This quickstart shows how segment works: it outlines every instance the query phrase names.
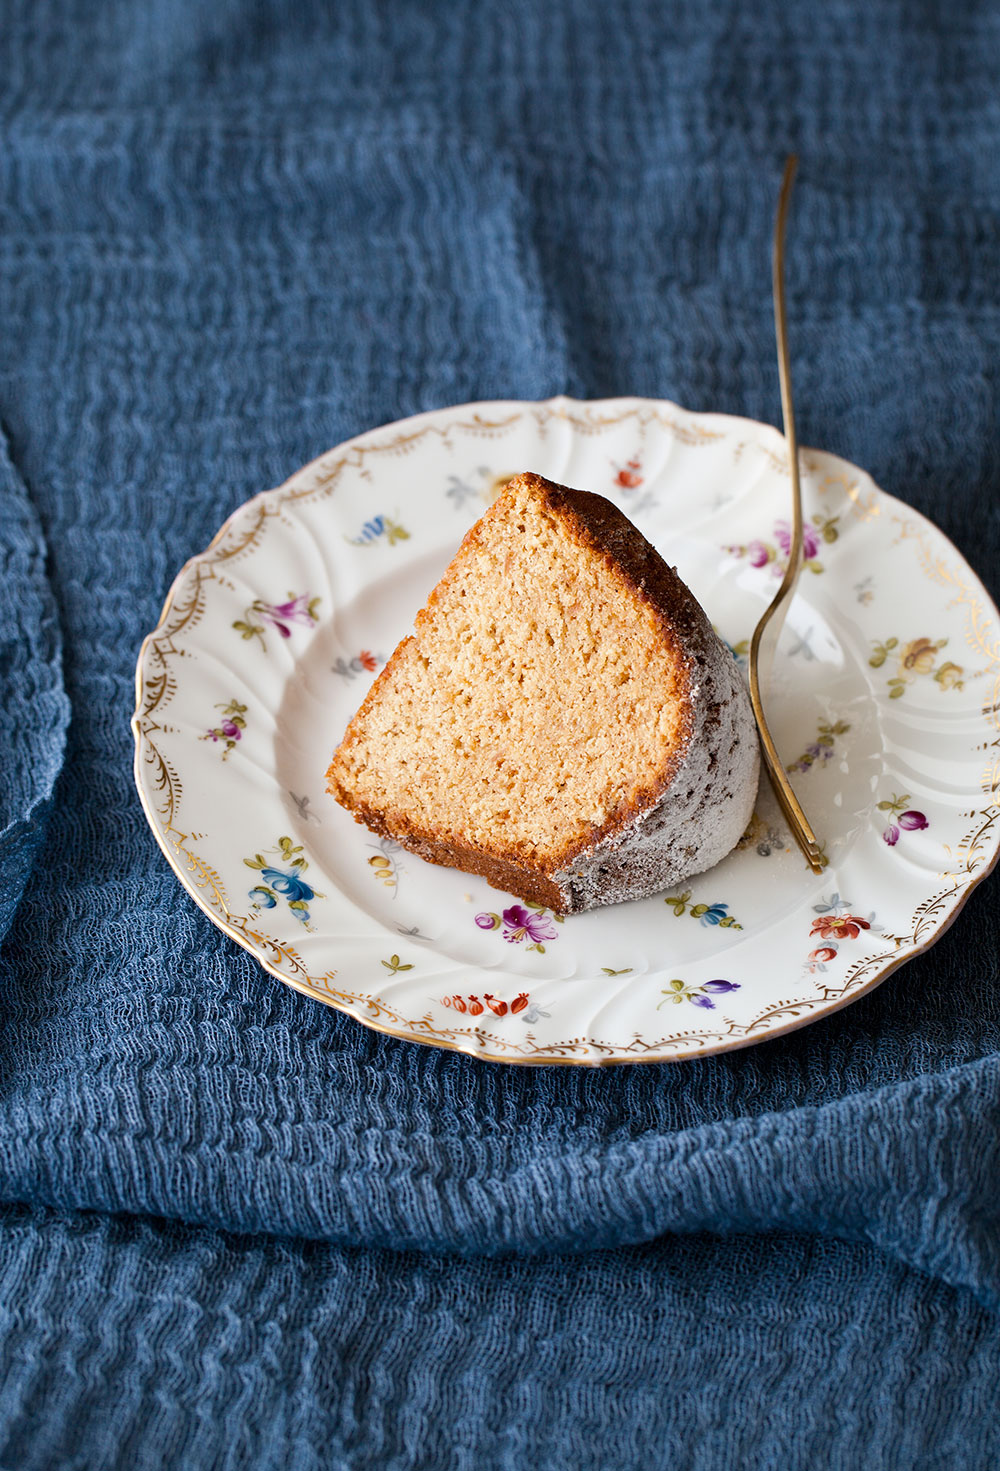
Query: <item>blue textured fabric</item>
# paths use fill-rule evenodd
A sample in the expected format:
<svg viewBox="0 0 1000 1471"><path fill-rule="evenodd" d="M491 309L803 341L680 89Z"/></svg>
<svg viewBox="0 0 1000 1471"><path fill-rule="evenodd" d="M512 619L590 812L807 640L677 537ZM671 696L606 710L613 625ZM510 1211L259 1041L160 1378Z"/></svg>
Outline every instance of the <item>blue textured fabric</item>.
<svg viewBox="0 0 1000 1471"><path fill-rule="evenodd" d="M349 435L414 411L481 398L636 393L779 421L767 271L774 197L786 148L802 155L790 233L789 286L801 438L844 455L942 525L997 594L1000 583L1000 10L987 4L588 1L311 3L274 0L5 0L0 22L0 1466L6 1468L637 1468L993 1467L1000 1462L1000 1011L996 881L984 882L943 940L842 1014L751 1050L679 1065L603 1071L506 1069L385 1039L277 985L183 895L148 831L131 781L134 656L175 572L241 501Z"/></svg>

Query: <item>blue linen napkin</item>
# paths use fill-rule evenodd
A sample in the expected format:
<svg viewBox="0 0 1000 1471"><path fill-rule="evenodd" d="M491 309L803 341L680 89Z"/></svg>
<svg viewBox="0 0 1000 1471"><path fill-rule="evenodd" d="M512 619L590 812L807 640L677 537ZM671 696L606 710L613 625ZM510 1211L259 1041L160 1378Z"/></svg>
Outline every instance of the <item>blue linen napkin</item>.
<svg viewBox="0 0 1000 1471"><path fill-rule="evenodd" d="M350 434L417 410L490 397L639 393L779 421L767 271L774 197L786 148L802 154L789 237L789 301L802 440L844 454L939 523L998 592L1000 161L1000 16L971 2L934 8L624 3L346 5L10 0L0 56L0 1036L0 1467L810 1467L996 1465L1000 1447L992 1406L1000 1353L1000 1012L995 881L985 882L942 942L841 1015L751 1050L679 1065L601 1071L501 1068L379 1037L281 987L212 927L181 891L149 833L131 783L134 656L176 571L241 501Z"/></svg>

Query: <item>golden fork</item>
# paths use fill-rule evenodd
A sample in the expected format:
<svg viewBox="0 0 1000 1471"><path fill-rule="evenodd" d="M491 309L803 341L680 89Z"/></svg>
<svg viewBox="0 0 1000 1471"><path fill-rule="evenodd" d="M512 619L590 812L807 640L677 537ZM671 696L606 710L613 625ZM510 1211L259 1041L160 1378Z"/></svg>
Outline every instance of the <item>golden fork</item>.
<svg viewBox="0 0 1000 1471"><path fill-rule="evenodd" d="M751 699L766 767L780 805L793 834L813 871L820 874L826 866L820 846L788 779L767 724L761 690L761 670L770 671L778 639L801 570L802 548L802 502L787 339L784 287L784 236L789 199L798 161L793 154L786 161L775 224L772 266L774 309L785 440L787 445L792 495L792 531L787 568L776 595L757 624L751 642L749 660L749 680Z"/></svg>

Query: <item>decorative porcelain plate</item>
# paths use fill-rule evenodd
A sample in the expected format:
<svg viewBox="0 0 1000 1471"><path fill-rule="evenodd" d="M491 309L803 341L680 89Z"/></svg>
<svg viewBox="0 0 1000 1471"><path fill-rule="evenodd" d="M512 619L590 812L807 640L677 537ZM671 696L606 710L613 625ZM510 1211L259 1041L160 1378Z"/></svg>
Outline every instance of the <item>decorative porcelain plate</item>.
<svg viewBox="0 0 1000 1471"><path fill-rule="evenodd" d="M782 637L768 704L772 729L829 865L816 877L789 838L765 781L748 832L725 862L655 898L561 919L460 872L431 866L359 826L325 794L324 771L349 719L470 527L510 475L526 468L613 499L681 572L742 664L752 630L786 566L789 487L782 437L767 425L632 398L588 403L561 398L542 403L488 403L433 412L355 438L241 507L179 575L138 662L135 776L149 823L182 884L213 921L288 986L394 1036L508 1062L598 1064L679 1059L748 1045L818 1019L858 997L939 936L996 859L1000 840L1000 628L989 596L952 545L924 518L879 490L862 471L825 453L803 453L807 559Z"/></svg>

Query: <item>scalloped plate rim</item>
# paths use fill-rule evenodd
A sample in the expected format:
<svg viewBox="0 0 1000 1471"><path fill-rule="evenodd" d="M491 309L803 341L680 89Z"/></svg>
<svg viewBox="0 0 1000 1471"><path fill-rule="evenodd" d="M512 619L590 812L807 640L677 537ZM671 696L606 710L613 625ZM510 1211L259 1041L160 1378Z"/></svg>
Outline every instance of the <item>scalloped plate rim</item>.
<svg viewBox="0 0 1000 1471"><path fill-rule="evenodd" d="M130 723L134 744L133 775L143 811L155 838L183 889L215 926L246 950L266 973L302 995L326 1005L375 1032L398 1039L487 1061L526 1067L569 1066L595 1068L635 1064L672 1063L734 1051L785 1036L837 1012L872 991L900 967L928 951L955 922L972 893L994 871L1000 858L1000 831L993 838L993 855L970 877L927 941L892 957L869 980L779 1026L679 1051L640 1056L527 1056L487 1053L473 1036L465 1040L447 1040L395 1028L364 1015L279 970L233 926L216 913L191 882L168 843L146 792L141 769L142 744L141 715L144 664L151 644L161 632L183 584L252 504L283 495L334 456L374 442L389 431L411 430L446 416L474 416L506 410L592 411L613 408L648 409L680 415L687 421L732 432L742 429L750 442L767 442L779 454L784 452L785 438L777 427L739 415L687 409L671 400L629 395L587 400L560 394L541 400L489 399L444 406L383 423L351 436L309 460L279 484L248 497L228 515L203 549L186 559L170 584L156 623L141 641L135 672L135 707ZM970 573L991 615L1000 622L1000 613L975 570L949 537L921 511L878 486L867 471L829 451L800 446L801 456L822 455L824 460L864 477L886 507L894 509L939 540Z"/></svg>

